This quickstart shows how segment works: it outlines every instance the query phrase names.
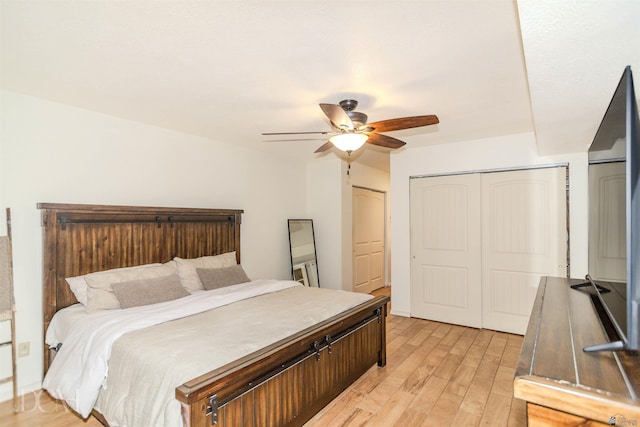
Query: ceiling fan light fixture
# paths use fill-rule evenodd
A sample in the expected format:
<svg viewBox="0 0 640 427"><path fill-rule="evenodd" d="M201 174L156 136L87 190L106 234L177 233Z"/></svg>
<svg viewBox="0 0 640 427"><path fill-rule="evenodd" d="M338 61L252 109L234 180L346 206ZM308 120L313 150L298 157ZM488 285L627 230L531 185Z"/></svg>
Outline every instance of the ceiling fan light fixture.
<svg viewBox="0 0 640 427"><path fill-rule="evenodd" d="M356 150L362 146L368 139L368 135L361 133L343 133L338 135L337 135L330 138L330 142L337 148L343 151L347 152L351 152Z"/></svg>

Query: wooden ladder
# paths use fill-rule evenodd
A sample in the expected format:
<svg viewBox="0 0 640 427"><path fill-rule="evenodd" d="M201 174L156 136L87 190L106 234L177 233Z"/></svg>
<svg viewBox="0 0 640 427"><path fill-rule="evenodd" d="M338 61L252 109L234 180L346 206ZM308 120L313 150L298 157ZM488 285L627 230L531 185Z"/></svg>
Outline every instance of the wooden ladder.
<svg viewBox="0 0 640 427"><path fill-rule="evenodd" d="M12 254L11 243L11 225L10 210L8 207L6 212L7 224L7 236L0 236L0 322L10 321L10 338L8 341L0 342L0 347L11 346L12 358L12 367L11 376L0 379L0 384L12 382L13 386L13 395L14 411L18 412L17 376L16 361L15 316L15 306L13 288Z"/></svg>

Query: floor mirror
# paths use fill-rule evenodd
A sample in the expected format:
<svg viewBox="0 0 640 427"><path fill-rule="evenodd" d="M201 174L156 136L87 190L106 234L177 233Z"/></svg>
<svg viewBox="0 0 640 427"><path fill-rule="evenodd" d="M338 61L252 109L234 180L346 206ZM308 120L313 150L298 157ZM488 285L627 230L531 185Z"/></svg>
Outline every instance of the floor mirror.
<svg viewBox="0 0 640 427"><path fill-rule="evenodd" d="M319 281L314 233L313 220L309 219L288 219L288 226L292 272L293 280L298 281L306 286L315 287L319 287Z"/></svg>

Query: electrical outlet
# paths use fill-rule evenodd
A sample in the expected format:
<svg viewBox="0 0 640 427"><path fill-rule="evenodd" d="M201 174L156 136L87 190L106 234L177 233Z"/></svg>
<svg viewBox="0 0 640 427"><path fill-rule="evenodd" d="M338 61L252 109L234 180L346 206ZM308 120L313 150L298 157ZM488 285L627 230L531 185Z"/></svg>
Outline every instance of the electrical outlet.
<svg viewBox="0 0 640 427"><path fill-rule="evenodd" d="M30 342L23 342L18 344L18 357L25 357L29 355L30 349Z"/></svg>

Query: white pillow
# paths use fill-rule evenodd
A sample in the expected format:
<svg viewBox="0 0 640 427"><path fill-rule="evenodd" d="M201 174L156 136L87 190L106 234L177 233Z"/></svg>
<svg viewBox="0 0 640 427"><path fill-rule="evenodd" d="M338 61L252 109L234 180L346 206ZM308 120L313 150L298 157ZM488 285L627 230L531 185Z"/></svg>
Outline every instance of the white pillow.
<svg viewBox="0 0 640 427"><path fill-rule="evenodd" d="M120 304L113 291L112 284L128 281L144 279L149 279L171 275L176 273L176 263L172 261L164 264L148 264L140 266L121 268L92 273L85 276L85 279L88 285L87 293L88 299L87 308L87 312L91 312L102 309L117 309L121 308Z"/></svg>
<svg viewBox="0 0 640 427"><path fill-rule="evenodd" d="M77 301L86 307L88 303L88 297L87 292L88 285L85 279L85 276L77 276L73 277L65 278L65 280L69 286Z"/></svg>
<svg viewBox="0 0 640 427"><path fill-rule="evenodd" d="M206 269L230 267L237 265L236 256L236 251L214 256L207 256L189 259L184 259L177 257L174 258L177 264L178 274L183 286L188 292L192 293L196 291L205 289L195 269L200 268Z"/></svg>

